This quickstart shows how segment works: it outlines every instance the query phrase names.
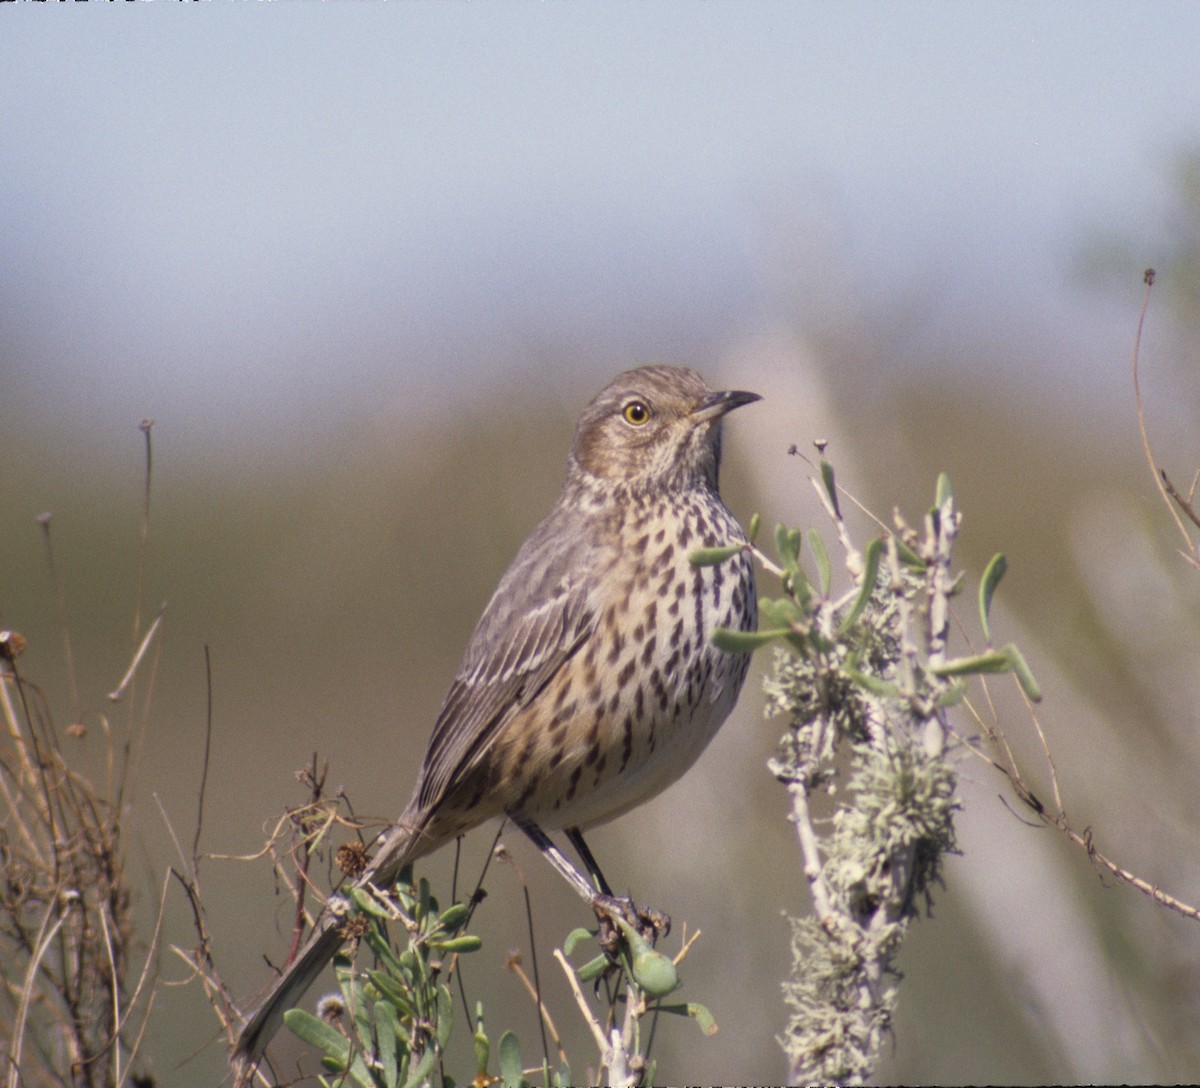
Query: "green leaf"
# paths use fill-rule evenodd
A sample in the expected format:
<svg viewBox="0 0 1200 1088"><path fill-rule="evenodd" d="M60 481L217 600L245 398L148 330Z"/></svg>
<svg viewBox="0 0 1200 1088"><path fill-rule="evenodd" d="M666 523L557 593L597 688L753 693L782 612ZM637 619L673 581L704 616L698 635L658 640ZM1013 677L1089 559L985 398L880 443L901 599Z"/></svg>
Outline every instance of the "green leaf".
<svg viewBox="0 0 1200 1088"><path fill-rule="evenodd" d="M841 521L842 517L840 511L833 467L831 463L822 458L819 463L819 469L823 485L834 515L837 520Z"/></svg>
<svg viewBox="0 0 1200 1088"><path fill-rule="evenodd" d="M705 1034L710 1036L716 1034L718 1027L709 1010L703 1005L696 1003L679 1003L677 1004L660 1004L655 1007L657 1011L665 1013L693 1018Z"/></svg>
<svg viewBox="0 0 1200 1088"><path fill-rule="evenodd" d="M428 943L433 947L447 953L466 953L478 950L482 945L482 939L476 935L462 935L443 939L433 939Z"/></svg>
<svg viewBox="0 0 1200 1088"><path fill-rule="evenodd" d="M581 942L589 940L596 936L595 931L580 927L571 931L567 936L564 942L563 947L564 954L568 957L572 955L575 949Z"/></svg>
<svg viewBox="0 0 1200 1088"><path fill-rule="evenodd" d="M307 1044L324 1052L344 1067L350 1056L351 1045L348 1038L332 1026L306 1010L302 1009L291 1009L284 1013L284 1024L290 1031Z"/></svg>
<svg viewBox="0 0 1200 1088"><path fill-rule="evenodd" d="M712 635L712 643L727 653L749 653L761 646L789 634L789 629L773 629L754 631L737 631L726 628L717 628Z"/></svg>
<svg viewBox="0 0 1200 1088"><path fill-rule="evenodd" d="M781 523L776 525L776 550L784 566L790 570L798 568L801 540L800 530L790 530Z"/></svg>
<svg viewBox="0 0 1200 1088"><path fill-rule="evenodd" d="M516 1035L509 1029L502 1035L498 1045L500 1068L500 1075L506 1088L524 1088L528 1083L524 1076L519 1044Z"/></svg>
<svg viewBox="0 0 1200 1088"><path fill-rule="evenodd" d="M935 506L939 509L943 507L947 501L953 500L953 492L950 480L947 474L943 472L938 475L935 497Z"/></svg>
<svg viewBox="0 0 1200 1088"><path fill-rule="evenodd" d="M725 546L702 548L694 550L688 556L690 564L696 568L714 566L724 562L742 551L742 545L729 545Z"/></svg>
<svg viewBox="0 0 1200 1088"><path fill-rule="evenodd" d="M822 595L828 596L831 586L831 567L827 552L821 536L815 528L810 528L808 535L809 545L814 557L817 569L818 582Z"/></svg>
<svg viewBox="0 0 1200 1088"><path fill-rule="evenodd" d="M474 1054L477 1075L476 1082L486 1078L490 1054L490 1042L485 1030L482 1002L477 1002L476 1011L476 1026L473 1038Z"/></svg>
<svg viewBox="0 0 1200 1088"><path fill-rule="evenodd" d="M455 904L443 911L438 920L438 927L448 933L454 933L464 925L470 915L470 907L468 903L461 902Z"/></svg>
<svg viewBox="0 0 1200 1088"><path fill-rule="evenodd" d="M374 1014L378 1055L386 1088L396 1088L398 1081L398 1066L397 1057L399 1049L398 1044L399 1026L394 1007L385 1001L378 1001L374 1007Z"/></svg>
<svg viewBox="0 0 1200 1088"><path fill-rule="evenodd" d="M939 708L947 709L958 705L965 697L968 689L966 683L961 679L955 679L937 699L937 704Z"/></svg>
<svg viewBox="0 0 1200 1088"><path fill-rule="evenodd" d="M410 1016L414 1014L414 1010L411 997L407 990L389 974L376 970L369 970L367 974L371 982L385 999L393 1005L401 1015Z"/></svg>
<svg viewBox="0 0 1200 1088"><path fill-rule="evenodd" d="M643 992L651 998L660 997L672 992L681 985L676 967L670 958L664 954L651 949L633 957L632 970L634 979Z"/></svg>
<svg viewBox="0 0 1200 1088"><path fill-rule="evenodd" d="M991 602L995 591L1007 571L1007 563L1005 557L1002 553L997 553L988 564L981 580L979 590L979 604L981 624L985 639L990 646L992 640L989 625L989 617Z"/></svg>
<svg viewBox="0 0 1200 1088"><path fill-rule="evenodd" d="M761 518L760 514L756 512L751 516L747 531L747 536L752 544L755 540L761 526Z"/></svg>
<svg viewBox="0 0 1200 1088"><path fill-rule="evenodd" d="M664 996L680 986L677 968L670 958L659 952L629 923L618 917L617 922L622 931L631 954L632 975L638 986L651 998Z"/></svg>
<svg viewBox="0 0 1200 1088"><path fill-rule="evenodd" d="M883 538L874 538L868 543L864 555L864 569L860 583L859 591L850 609L839 624L839 633L844 634L851 630L868 603L878 581L878 574L883 548Z"/></svg>
<svg viewBox="0 0 1200 1088"><path fill-rule="evenodd" d="M391 913L385 905L381 904L367 888L354 886L349 889L349 897L357 908L367 915L383 919L391 918Z"/></svg>
<svg viewBox="0 0 1200 1088"><path fill-rule="evenodd" d="M582 982L589 982L601 976L609 966L608 956L602 953L576 970L576 976Z"/></svg>
<svg viewBox="0 0 1200 1088"><path fill-rule="evenodd" d="M427 1082L439 1056L437 1047L430 1045L420 1054L420 1059L414 1067L410 1069L408 1078L405 1084L405 1088L419 1088Z"/></svg>
<svg viewBox="0 0 1200 1088"><path fill-rule="evenodd" d="M708 1009L703 1005L696 1003L688 1003L687 1008L688 1015L695 1019L705 1035L712 1036L717 1032L718 1026Z"/></svg>
<svg viewBox="0 0 1200 1088"><path fill-rule="evenodd" d="M806 618L794 601L790 598L767 598L759 601L759 611L768 620L771 627L779 629L789 628L794 624L803 624Z"/></svg>
<svg viewBox="0 0 1200 1088"><path fill-rule="evenodd" d="M367 931L365 939L368 947L387 969L391 975L401 975L405 973L400 961L390 945L385 933L378 931L373 927Z"/></svg>
<svg viewBox="0 0 1200 1088"><path fill-rule="evenodd" d="M437 1015L436 1035L439 1051L444 1053L453 1029L454 1022L453 1001L448 986L443 985L438 988L436 997Z"/></svg>
<svg viewBox="0 0 1200 1088"><path fill-rule="evenodd" d="M1013 666L1010 657L1004 651L992 651L983 654L957 658L932 667L931 670L936 676L943 677L970 675L986 673L999 673L1009 671Z"/></svg>
<svg viewBox="0 0 1200 1088"><path fill-rule="evenodd" d="M1032 702L1041 702L1041 689L1016 644L1010 643L1004 646L1001 652L1007 656L1017 680L1026 696Z"/></svg>
<svg viewBox="0 0 1200 1088"><path fill-rule="evenodd" d="M917 570L925 570L927 566L926 562L909 546L898 537L895 537L897 553L898 558L908 567Z"/></svg>
<svg viewBox="0 0 1200 1088"><path fill-rule="evenodd" d="M340 953L334 957L334 972L340 988L347 1012L347 1018L353 1020L355 1030L360 1037L369 1037L371 1031L369 1017L369 1009L363 1001L359 979L353 967L353 962L347 954Z"/></svg>

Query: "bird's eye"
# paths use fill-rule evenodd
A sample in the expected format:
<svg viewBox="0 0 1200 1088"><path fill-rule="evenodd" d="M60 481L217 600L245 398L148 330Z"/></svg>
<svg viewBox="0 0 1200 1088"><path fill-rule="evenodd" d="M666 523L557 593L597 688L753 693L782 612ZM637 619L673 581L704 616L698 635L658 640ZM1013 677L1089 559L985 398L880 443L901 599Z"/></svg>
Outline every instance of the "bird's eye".
<svg viewBox="0 0 1200 1088"><path fill-rule="evenodd" d="M626 422L635 426L641 426L649 420L651 414L647 405L639 400L632 400L625 405L622 410L622 415Z"/></svg>

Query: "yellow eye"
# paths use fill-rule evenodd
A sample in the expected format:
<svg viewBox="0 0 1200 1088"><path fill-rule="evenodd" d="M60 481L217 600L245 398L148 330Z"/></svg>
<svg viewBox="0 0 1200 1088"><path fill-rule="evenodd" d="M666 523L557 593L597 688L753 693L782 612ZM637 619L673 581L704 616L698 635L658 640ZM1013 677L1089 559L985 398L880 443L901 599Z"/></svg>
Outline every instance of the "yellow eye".
<svg viewBox="0 0 1200 1088"><path fill-rule="evenodd" d="M647 405L639 400L634 400L627 403L622 410L623 418L629 423L635 426L641 426L649 420L651 414Z"/></svg>

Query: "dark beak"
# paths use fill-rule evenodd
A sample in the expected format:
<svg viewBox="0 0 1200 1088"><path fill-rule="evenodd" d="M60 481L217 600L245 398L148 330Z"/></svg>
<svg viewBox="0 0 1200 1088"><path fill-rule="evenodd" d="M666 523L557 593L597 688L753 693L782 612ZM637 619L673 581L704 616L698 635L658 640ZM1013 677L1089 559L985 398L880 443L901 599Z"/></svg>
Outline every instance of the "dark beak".
<svg viewBox="0 0 1200 1088"><path fill-rule="evenodd" d="M692 413L692 417L697 423L718 419L735 409L762 399L760 395L745 391L716 391L706 396Z"/></svg>

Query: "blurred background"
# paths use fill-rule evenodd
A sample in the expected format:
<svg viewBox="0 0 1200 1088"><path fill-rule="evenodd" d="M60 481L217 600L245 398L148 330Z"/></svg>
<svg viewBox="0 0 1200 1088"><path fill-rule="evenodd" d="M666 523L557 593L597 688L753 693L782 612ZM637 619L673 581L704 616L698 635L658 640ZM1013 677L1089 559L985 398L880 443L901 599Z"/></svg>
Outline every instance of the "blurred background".
<svg viewBox="0 0 1200 1088"><path fill-rule="evenodd" d="M1196 469L1200 221L1200 10L1190 3L845 4L712 2L77 8L15 7L0 28L0 502L0 624L27 636L23 673L45 689L57 722L144 724L127 844L149 924L166 866L180 862L159 808L186 845L194 834L206 719L205 646L213 663L213 731L201 849L215 854L253 853L285 807L305 800L294 774L318 753L361 814L395 817L409 794L440 699L478 614L519 543L555 498L576 412L616 371L651 360L694 365L715 385L757 390L767 399L730 419L724 493L734 512L806 527L823 523L802 463L785 451L826 438L842 484L887 517L893 505L919 520L944 469L966 513L958 560L975 578L996 550L1010 558L997 637L1020 642L1047 695L1041 711L1073 823L1129 868L1193 904L1200 900L1193 784L1200 769L1197 594L1139 448L1129 364L1145 266L1159 269L1141 361L1154 452L1183 489ZM1081 855L1012 813L997 776L964 755L960 846L935 909L907 945L896 1036L878 1079L911 1082L1195 1081L1200 1074L1200 928L1123 887L1108 886ZM808 909L784 795L764 769L782 725L763 720L756 682L704 759L676 788L589 839L613 882L705 933L686 963L684 996L707 1003L721 1028L711 1040L687 1022L659 1028L660 1081L779 1083L788 913ZM251 995L285 953L290 917L265 865L209 860L201 873L218 968L239 995ZM536 1061L537 1021L503 956L529 946L516 873L492 869L472 990ZM160 1084L210 1085L224 1057L197 986L163 989L148 1061ZM146 612L169 603L149 711L106 702L131 654L146 417L155 420ZM507 839L533 890L540 964L579 1072L593 1052L555 977L549 951L588 915L522 842ZM79 681L72 695L37 515L49 512ZM1023 708L1005 696L999 713L1045 789ZM172 898L165 939L193 947L189 912ZM492 831L467 838L464 872L476 873ZM424 868L445 887L452 860L446 850ZM185 965L165 951L162 978L184 979ZM79 758L101 750L95 727Z"/></svg>

